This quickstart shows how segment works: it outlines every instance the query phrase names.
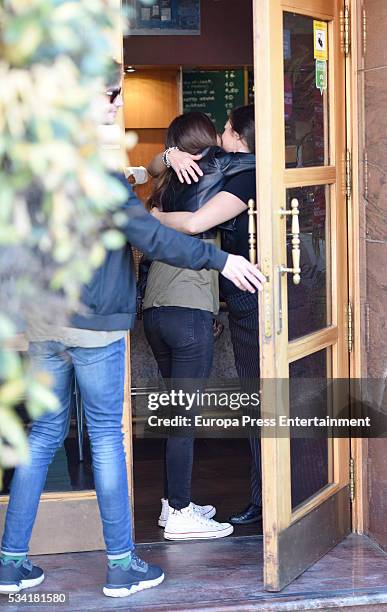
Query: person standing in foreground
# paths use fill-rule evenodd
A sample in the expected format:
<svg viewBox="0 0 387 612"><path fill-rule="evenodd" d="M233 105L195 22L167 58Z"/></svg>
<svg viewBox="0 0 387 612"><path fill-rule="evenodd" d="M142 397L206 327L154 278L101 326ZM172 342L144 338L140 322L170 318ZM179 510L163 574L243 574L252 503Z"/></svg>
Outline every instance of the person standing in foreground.
<svg viewBox="0 0 387 612"><path fill-rule="evenodd" d="M71 327L30 330L30 354L35 367L48 371L54 379L53 389L60 401L60 408L55 412L46 413L32 424L29 438L30 463L16 467L12 483L0 553L0 593L12 593L41 584L44 579L43 569L33 566L27 555L29 543L49 465L67 433L70 411L70 392L72 379L75 373L83 400L93 459L93 472L108 559L107 581L103 590L106 596L121 597L160 584L165 577L160 567L147 564L136 555L132 538L132 522L121 424L123 405L125 349L125 333L134 323L136 307L136 283L131 244L153 259L164 261L172 265L195 269L216 269L242 289L252 292L261 288L264 278L261 272L242 257L231 256L207 244L164 227L145 210L123 177L116 175L128 189L128 199L124 207L128 220L124 230L128 243L122 250L108 252L104 263L82 293L82 301L89 310L86 315L76 314L71 321ZM100 102L105 124L114 123L118 108L122 106L121 89L118 84L105 93Z"/></svg>

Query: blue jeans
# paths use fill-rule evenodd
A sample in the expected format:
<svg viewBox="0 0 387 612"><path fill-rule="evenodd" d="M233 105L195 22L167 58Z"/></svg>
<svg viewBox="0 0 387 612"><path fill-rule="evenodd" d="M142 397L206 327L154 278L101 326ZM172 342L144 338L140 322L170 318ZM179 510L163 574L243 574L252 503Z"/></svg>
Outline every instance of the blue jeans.
<svg viewBox="0 0 387 612"><path fill-rule="evenodd" d="M158 364L161 375L171 387L191 393L204 388L211 371L213 356L213 314L203 310L172 306L154 308L144 310L144 327L146 336ZM191 484L193 461L194 429L192 426L186 437L178 433L169 435L166 441L164 481L164 496L169 499L170 506L179 510L189 505L191 498ZM188 415L184 407L176 409L176 414ZM188 413L192 417L195 413L195 407Z"/></svg>
<svg viewBox="0 0 387 612"><path fill-rule="evenodd" d="M92 454L94 480L108 556L123 556L133 549L131 516L122 428L121 424L123 411L125 359L125 340L121 339L105 347L97 348L70 348L53 341L30 343L30 354L34 367L47 372L53 377L53 390L59 399L60 407L56 412L47 412L33 422L29 437L30 463L18 466L13 477L1 549L4 553L27 553L30 539L48 469L57 449L62 445L68 431L70 415L70 393L72 380L75 373L82 397Z"/></svg>

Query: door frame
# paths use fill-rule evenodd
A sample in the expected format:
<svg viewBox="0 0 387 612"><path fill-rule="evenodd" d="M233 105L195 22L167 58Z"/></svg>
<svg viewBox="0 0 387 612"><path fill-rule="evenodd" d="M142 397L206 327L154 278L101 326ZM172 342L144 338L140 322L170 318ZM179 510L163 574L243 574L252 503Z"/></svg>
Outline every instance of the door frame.
<svg viewBox="0 0 387 612"><path fill-rule="evenodd" d="M356 75L358 59L357 55L354 51L358 49L360 14L360 4L362 0L348 0L350 5L351 21L351 52L346 59L347 127L348 146L351 151L353 168L352 177L358 176L359 143L357 129L357 122L353 119L359 116L359 100ZM352 186L352 196L348 204L347 216L348 230L348 296L353 306L360 304L361 286L360 270L359 209L359 187L358 182L354 180ZM364 533L366 521L367 508L366 503L366 475L367 439L351 439L351 455L355 460L355 484L356 496L352 508L352 519L353 531ZM361 311L356 306L353 310L353 320L354 340L353 349L350 355L350 378L360 378L362 370L362 359L361 342L356 341L361 335ZM304 14L315 15L314 11L308 9L308 0L300 0L298 4L304 4ZM321 7L321 19L327 16L325 8L327 0L319 0ZM258 31L258 22L257 11L254 9L253 28L254 32ZM257 59L255 50L253 68L256 72ZM132 495L132 504L134 503L133 488L133 478L131 483ZM256 88L256 96L262 93L260 89ZM132 443L127 453L132 454ZM261 263L265 272L265 261ZM291 0L288 7L291 11ZM254 5L257 0L251 0ZM266 103L270 104L267 96ZM266 77L265 82L270 82ZM266 47L263 53L267 53ZM128 463L128 475L130 471Z"/></svg>
<svg viewBox="0 0 387 612"><path fill-rule="evenodd" d="M362 156L359 134L359 125L364 129L363 92L359 91L363 84L363 79L358 78L358 70L362 67L364 60L364 54L365 36L363 18L363 0L348 0L350 12L350 33L351 39L350 52L346 59L347 119L347 131L348 147L351 152L352 162L352 176L360 179L352 179L352 195L348 204L349 298L353 306L353 349L350 355L350 378L355 379L360 379L365 376L366 368L364 356L365 349L364 334L364 320L365 314L363 309L364 293L364 275L363 268L365 261L365 254L362 247L360 229L364 212L361 205L361 183L364 170L361 162ZM355 495L352 507L352 523L353 531L360 534L366 534L368 519L367 482L367 470L368 440L364 438L352 438L351 443L351 455L354 460L354 479Z"/></svg>

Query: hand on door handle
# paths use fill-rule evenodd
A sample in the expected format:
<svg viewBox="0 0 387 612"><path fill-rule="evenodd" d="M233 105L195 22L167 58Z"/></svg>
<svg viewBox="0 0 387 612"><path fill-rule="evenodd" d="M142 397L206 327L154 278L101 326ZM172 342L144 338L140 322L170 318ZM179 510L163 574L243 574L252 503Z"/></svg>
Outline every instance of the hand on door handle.
<svg viewBox="0 0 387 612"><path fill-rule="evenodd" d="M301 274L300 261L300 240L299 236L300 232L299 223L299 201L294 197L291 202L291 210L280 209L280 213L281 217L287 215L292 215L292 226L291 230L292 236L292 258L293 268L288 268L284 266L280 266L279 271L280 269L281 274L288 273L293 274L293 284L298 285L301 280L300 272Z"/></svg>

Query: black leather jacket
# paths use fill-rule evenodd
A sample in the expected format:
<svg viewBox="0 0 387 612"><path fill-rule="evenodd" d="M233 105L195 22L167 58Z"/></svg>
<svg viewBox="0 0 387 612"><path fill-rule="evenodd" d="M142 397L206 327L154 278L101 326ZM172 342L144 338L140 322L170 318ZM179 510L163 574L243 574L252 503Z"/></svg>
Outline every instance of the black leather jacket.
<svg viewBox="0 0 387 612"><path fill-rule="evenodd" d="M246 153L227 153L219 147L209 147L202 152L203 157L198 163L204 174L198 182L194 182L190 185L181 183L173 172L169 187L165 194L161 203L164 212L194 212L200 208L213 197L220 192L228 179L241 172L255 169L256 159L254 154ZM145 293L147 277L151 260L144 256L141 261L139 269L139 278L137 286L138 312L141 313L141 303ZM199 238L215 238L217 229L233 231L235 218L218 226L195 236Z"/></svg>
<svg viewBox="0 0 387 612"><path fill-rule="evenodd" d="M194 212L200 208L213 197L220 192L228 179L241 172L254 169L256 161L254 154L246 153L227 153L219 147L211 147L203 150L203 157L198 163L204 174L197 183L193 182L191 185L181 184L176 176L172 176L170 186L164 196L161 204L164 212L175 212L179 211ZM211 238L216 237L216 227L196 236L200 238ZM233 220L221 225L221 229L233 229Z"/></svg>

